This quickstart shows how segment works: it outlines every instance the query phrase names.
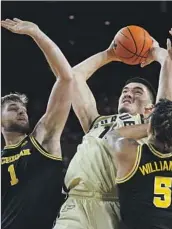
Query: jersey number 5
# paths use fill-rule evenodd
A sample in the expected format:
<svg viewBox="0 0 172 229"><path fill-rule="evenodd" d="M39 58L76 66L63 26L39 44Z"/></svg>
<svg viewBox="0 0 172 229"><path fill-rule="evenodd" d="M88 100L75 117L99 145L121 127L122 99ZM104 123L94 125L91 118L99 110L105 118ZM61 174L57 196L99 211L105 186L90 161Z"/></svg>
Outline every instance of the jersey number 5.
<svg viewBox="0 0 172 229"><path fill-rule="evenodd" d="M153 202L156 207L161 208L167 208L171 205L172 193L172 189L171 191L172 185L172 178L170 177L160 177L156 176L154 182L154 194L157 195L161 195L161 197L154 197Z"/></svg>
<svg viewBox="0 0 172 229"><path fill-rule="evenodd" d="M11 181L10 180L11 186L16 185L19 181L20 180L16 177L15 168L14 170L14 165L12 164L8 167L8 171L10 175Z"/></svg>

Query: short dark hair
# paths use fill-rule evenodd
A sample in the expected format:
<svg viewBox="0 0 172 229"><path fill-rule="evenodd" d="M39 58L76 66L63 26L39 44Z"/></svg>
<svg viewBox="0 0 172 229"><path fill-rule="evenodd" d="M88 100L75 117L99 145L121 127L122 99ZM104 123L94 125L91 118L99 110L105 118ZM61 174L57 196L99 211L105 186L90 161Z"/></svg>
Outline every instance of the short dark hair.
<svg viewBox="0 0 172 229"><path fill-rule="evenodd" d="M125 86L129 84L130 83L140 83L146 86L149 91L150 97L153 105L154 103L155 105L156 96L156 92L154 88L151 84L150 82L143 78L139 77L136 77L132 78L126 81Z"/></svg>
<svg viewBox="0 0 172 229"><path fill-rule="evenodd" d="M11 93L2 97L1 98L1 107L2 107L7 103L11 101L18 102L22 104L22 105L26 107L27 103L28 103L28 99L26 95L25 94L21 94L17 92L13 93Z"/></svg>
<svg viewBox="0 0 172 229"><path fill-rule="evenodd" d="M155 106L153 113L150 115L151 119L151 126L152 132L156 140L164 144L165 148L169 149L168 148L172 147L172 101L171 101L167 99L161 99Z"/></svg>

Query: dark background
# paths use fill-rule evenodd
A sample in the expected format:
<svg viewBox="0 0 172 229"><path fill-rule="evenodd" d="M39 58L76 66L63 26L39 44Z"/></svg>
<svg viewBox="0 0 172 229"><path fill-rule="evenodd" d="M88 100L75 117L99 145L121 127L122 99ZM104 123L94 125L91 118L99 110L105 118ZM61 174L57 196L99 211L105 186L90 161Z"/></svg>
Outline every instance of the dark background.
<svg viewBox="0 0 172 229"><path fill-rule="evenodd" d="M17 17L21 19L35 22L61 49L69 61L72 66L82 61L86 58L94 54L107 48L112 40L116 32L124 26L133 24L142 26L159 42L162 47L166 48L166 39L168 36L168 32L172 25L172 2L96 2L60 2L51 1L47 2L2 2L1 19ZM28 108L32 128L43 114L45 110L49 94L50 94L55 78L48 65L42 53L34 42L29 37L21 35L14 34L2 28L2 45L2 96L7 93L17 91L27 94L30 100ZM120 63L111 63L99 70L88 82L96 98L99 110L101 114L111 114L117 112L117 104L121 89L125 81L129 78L135 76L141 76L147 79L157 88L158 79L160 67L156 62L142 69L138 66L131 66ZM78 121L72 111L69 118L62 137L62 145L63 153L68 159L72 157L76 150L76 146L80 143L83 133Z"/></svg>

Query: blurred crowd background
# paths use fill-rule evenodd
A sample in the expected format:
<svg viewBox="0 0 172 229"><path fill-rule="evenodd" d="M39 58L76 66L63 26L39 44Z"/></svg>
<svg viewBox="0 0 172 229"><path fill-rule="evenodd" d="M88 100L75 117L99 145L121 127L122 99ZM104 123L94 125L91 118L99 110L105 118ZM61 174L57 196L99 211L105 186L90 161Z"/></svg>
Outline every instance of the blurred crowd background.
<svg viewBox="0 0 172 229"><path fill-rule="evenodd" d="M8 2L2 1L1 6L1 18L3 19L16 17L25 20L31 21L35 23L58 45L65 55L72 67L92 55L106 49L110 44L117 31L127 25L138 25L144 27L159 43L162 47L166 48L166 38L169 37L168 32L172 25L171 15L172 9L172 2L168 1L162 1L156 2L152 1L138 2L123 1L119 2L106 1L68 2L67 1L61 2L52 1L44 2ZM45 111L46 106L51 89L55 81L55 78L42 53L31 38L23 35L18 35L2 29L1 34L1 44L2 92L2 96L8 93L17 91L26 94L29 98L28 112L29 112L31 128L33 127ZM143 69L138 66L131 66L120 63L110 63L99 70L92 76L88 83L95 96L100 114L107 115L117 113L118 98L122 87L127 79L137 76L144 77L150 81L157 90L160 66L156 63L151 64ZM84 134L76 117L71 109L70 115L62 136L62 148L65 161L67 165L76 151L77 146L81 141ZM3 148L4 142L2 137L2 146Z"/></svg>

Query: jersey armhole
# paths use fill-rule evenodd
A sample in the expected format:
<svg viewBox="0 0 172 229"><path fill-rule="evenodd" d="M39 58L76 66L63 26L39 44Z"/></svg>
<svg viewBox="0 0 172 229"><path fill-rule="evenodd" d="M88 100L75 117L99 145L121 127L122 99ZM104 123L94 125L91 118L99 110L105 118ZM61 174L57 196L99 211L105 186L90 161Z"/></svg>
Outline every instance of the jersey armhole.
<svg viewBox="0 0 172 229"><path fill-rule="evenodd" d="M127 181L133 177L138 169L140 162L141 159L142 145L138 145L137 150L135 162L130 172L123 177L121 178L116 178L116 183L119 184L123 183Z"/></svg>
<svg viewBox="0 0 172 229"><path fill-rule="evenodd" d="M100 115L98 116L97 116L91 124L89 129L87 133L91 130L93 126L100 117L103 117Z"/></svg>
<svg viewBox="0 0 172 229"><path fill-rule="evenodd" d="M29 137L34 147L44 156L51 159L55 160L62 161L62 157L59 157L52 155L45 150L38 142L31 134Z"/></svg>

